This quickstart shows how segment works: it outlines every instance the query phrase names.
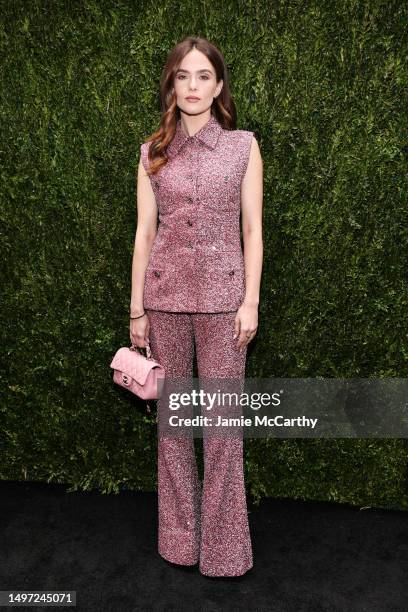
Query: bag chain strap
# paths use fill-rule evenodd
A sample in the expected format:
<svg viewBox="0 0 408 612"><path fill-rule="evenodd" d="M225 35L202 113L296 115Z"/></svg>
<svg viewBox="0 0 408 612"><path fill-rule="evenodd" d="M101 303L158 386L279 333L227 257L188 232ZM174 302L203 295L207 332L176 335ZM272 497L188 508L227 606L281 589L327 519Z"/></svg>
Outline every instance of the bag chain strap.
<svg viewBox="0 0 408 612"><path fill-rule="evenodd" d="M148 359L152 359L152 355L150 347L149 343L148 345L147 343L146 347L137 347L137 346L132 344L129 350L142 352L142 355L144 350L146 353L146 358Z"/></svg>

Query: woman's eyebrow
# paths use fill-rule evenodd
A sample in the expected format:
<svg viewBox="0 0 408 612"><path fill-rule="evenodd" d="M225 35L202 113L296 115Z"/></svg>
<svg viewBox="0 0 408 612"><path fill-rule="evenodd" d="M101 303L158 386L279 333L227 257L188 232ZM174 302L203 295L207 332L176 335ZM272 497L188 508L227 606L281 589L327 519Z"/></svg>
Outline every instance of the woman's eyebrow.
<svg viewBox="0 0 408 612"><path fill-rule="evenodd" d="M196 71L200 73L201 72L207 72L212 73L212 71L208 69L199 69L201 70ZM189 73L191 72L185 69L178 69L177 72L184 72Z"/></svg>

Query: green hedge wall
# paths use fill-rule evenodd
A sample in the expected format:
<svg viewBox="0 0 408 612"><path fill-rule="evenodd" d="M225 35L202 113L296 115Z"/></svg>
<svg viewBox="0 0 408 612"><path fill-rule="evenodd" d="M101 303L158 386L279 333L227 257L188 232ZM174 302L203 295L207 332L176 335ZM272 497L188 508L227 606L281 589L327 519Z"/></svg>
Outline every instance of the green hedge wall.
<svg viewBox="0 0 408 612"><path fill-rule="evenodd" d="M136 224L135 180L140 144L159 124L158 79L169 49L190 33L206 36L223 50L228 65L241 128L255 130L264 160L264 264L258 333L248 353L248 377L407 377L408 265L406 43L407 4L401 1L311 1L297 0L208 2L54 1L2 2L0 38L2 65L1 159L2 315L0 478L68 483L71 490L99 488L103 492L116 492L123 488L153 491L156 486L156 427L154 416L146 416L144 404L113 385L109 363L118 346L128 343L131 262ZM351 503L355 505L408 509L406 439L245 440L246 487L257 504L264 495ZM197 456L202 471L202 446L197 440Z"/></svg>

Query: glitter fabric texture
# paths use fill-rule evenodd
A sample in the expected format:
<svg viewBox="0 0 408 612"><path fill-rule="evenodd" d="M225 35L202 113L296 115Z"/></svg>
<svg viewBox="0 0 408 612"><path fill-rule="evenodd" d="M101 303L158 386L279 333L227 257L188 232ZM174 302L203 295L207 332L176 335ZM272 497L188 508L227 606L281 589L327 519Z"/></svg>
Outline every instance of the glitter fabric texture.
<svg viewBox="0 0 408 612"><path fill-rule="evenodd" d="M196 462L193 437L158 437L158 502L159 514L158 551L161 556L171 562L184 565L193 565L199 562L199 571L206 576L239 576L245 574L253 565L252 550L246 503L243 464L243 438L203 438L204 462L204 483L200 483ZM164 367L169 378L192 379L194 348L196 353L199 378L232 378L243 381L245 374L246 348L240 353L233 338L235 313L175 313L152 310L146 310L150 324L149 340L152 354ZM168 406L162 406L162 400L157 400L158 411L166 410Z"/></svg>
<svg viewBox="0 0 408 612"><path fill-rule="evenodd" d="M241 130L224 130L213 114L206 124L192 137L186 136L178 119L175 135L167 149L168 163L150 178L159 213L158 231L151 251L145 275L143 303L150 322L150 344L152 355L164 368L168 377L192 379L193 373L193 356L196 351L199 378L230 378L245 380L246 346L241 353L237 348L237 339L233 339L235 315L245 296L245 272L240 237L241 184L248 164L253 132ZM253 566L252 551L245 494L242 438L204 438L204 483L199 482L193 438L158 436L158 496L159 518L158 547L160 555L171 562L184 565L199 564L200 573L210 576L241 576ZM141 160L147 171L149 142L141 144ZM169 410L158 400L158 411Z"/></svg>
<svg viewBox="0 0 408 612"><path fill-rule="evenodd" d="M241 182L247 168L253 132L242 130L225 130L213 115L195 135L190 137L185 134L178 119L175 135L167 149L168 163L150 178L159 213L158 230L151 250L144 283L144 307L157 310L177 312L225 312L237 309L243 301L245 290L244 262L240 239L240 228ZM144 168L148 168L148 150L150 142L141 144L141 157Z"/></svg>

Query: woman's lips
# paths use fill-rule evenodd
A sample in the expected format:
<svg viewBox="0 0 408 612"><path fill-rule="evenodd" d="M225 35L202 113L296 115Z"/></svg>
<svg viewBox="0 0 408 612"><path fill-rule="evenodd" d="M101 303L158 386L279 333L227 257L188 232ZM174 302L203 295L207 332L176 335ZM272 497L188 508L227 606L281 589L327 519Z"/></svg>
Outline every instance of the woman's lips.
<svg viewBox="0 0 408 612"><path fill-rule="evenodd" d="M199 100L199 98L193 98L187 97L187 99L186 97L187 101L192 102L198 102Z"/></svg>

